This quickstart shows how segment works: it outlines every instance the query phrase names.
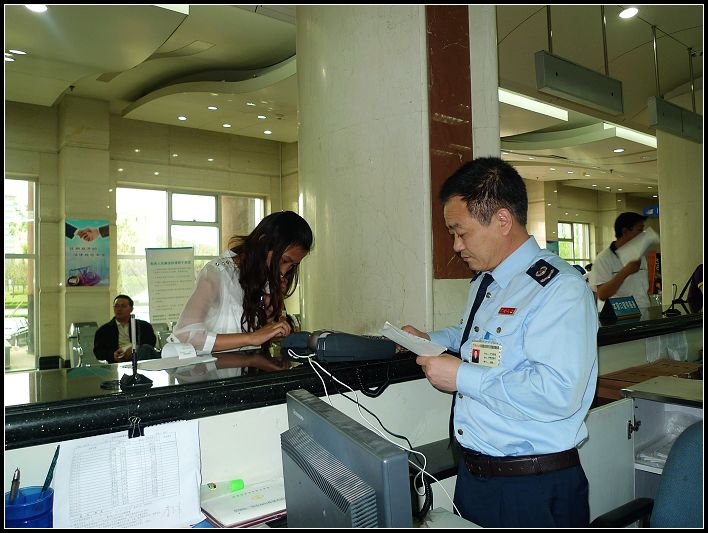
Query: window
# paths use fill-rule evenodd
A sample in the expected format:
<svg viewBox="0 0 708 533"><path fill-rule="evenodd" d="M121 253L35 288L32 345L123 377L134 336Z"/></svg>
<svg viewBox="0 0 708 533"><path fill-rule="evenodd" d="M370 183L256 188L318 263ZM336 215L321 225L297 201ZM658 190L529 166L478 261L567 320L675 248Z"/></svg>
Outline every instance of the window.
<svg viewBox="0 0 708 533"><path fill-rule="evenodd" d="M4 300L4 316L5 340L10 344L10 370L36 369L35 356L36 350L35 343L36 335L35 320L37 303L35 299L36 291L36 266L35 182L26 179L4 178L4 263L5 275Z"/></svg>
<svg viewBox="0 0 708 533"><path fill-rule="evenodd" d="M219 255L230 235L245 235L251 232L264 216L264 200L260 198L191 193L118 187L116 192L118 265L117 292L133 297L135 310L136 317L149 320L149 303L145 254L145 248L178 247L194 247L195 277L207 262Z"/></svg>
<svg viewBox="0 0 708 533"><path fill-rule="evenodd" d="M572 264L580 264L583 266L590 262L590 228L589 224L564 222L558 222L559 256Z"/></svg>

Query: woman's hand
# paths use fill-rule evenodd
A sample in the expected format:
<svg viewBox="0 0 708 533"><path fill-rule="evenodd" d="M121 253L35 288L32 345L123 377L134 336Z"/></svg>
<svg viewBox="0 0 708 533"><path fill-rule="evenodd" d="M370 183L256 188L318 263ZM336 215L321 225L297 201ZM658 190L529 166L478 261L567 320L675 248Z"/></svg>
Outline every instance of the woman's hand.
<svg viewBox="0 0 708 533"><path fill-rule="evenodd" d="M268 323L263 327L251 333L250 333L252 345L261 345L276 337L283 337L289 335L291 331L290 325L284 319L277 322Z"/></svg>

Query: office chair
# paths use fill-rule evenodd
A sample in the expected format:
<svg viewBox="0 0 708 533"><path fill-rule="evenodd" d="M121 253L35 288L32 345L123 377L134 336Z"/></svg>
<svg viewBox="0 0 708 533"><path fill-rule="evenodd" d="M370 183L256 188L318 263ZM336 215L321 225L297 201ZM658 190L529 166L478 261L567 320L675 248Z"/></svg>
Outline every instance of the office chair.
<svg viewBox="0 0 708 533"><path fill-rule="evenodd" d="M678 438L671 448L661 476L655 498L638 498L620 507L598 517L589 524L593 527L625 527L639 520L642 527L702 528L703 486L702 472L703 442L703 421L690 425Z"/></svg>
<svg viewBox="0 0 708 533"><path fill-rule="evenodd" d="M79 322L71 324L69 336L71 360L77 362L77 366L87 366L101 364L105 364L105 361L101 361L97 359L93 351L94 338L98 327L97 322Z"/></svg>

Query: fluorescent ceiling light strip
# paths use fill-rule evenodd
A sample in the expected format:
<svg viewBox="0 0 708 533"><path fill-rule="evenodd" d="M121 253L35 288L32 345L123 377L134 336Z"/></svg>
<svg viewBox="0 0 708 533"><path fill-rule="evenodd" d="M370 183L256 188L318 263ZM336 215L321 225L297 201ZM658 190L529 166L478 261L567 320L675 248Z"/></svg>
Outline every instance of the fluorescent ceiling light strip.
<svg viewBox="0 0 708 533"><path fill-rule="evenodd" d="M568 112L560 108L528 98L519 94L513 93L499 87L498 92L500 102L541 114L565 121L568 121Z"/></svg>
<svg viewBox="0 0 708 533"><path fill-rule="evenodd" d="M628 140L654 148L657 148L657 141L655 136L654 136L612 124L608 123L604 123L604 129L615 128L615 136L624 139Z"/></svg>

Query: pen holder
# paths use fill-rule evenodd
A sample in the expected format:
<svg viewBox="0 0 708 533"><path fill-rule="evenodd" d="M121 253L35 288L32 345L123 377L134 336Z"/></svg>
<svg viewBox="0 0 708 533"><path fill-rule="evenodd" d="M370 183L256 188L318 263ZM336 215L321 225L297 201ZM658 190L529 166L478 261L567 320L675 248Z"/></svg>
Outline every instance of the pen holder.
<svg viewBox="0 0 708 533"><path fill-rule="evenodd" d="M5 492L5 528L53 528L53 504L54 490L50 487L43 494L41 491L42 487L38 486L19 487L15 501L11 504L9 501L10 492Z"/></svg>

